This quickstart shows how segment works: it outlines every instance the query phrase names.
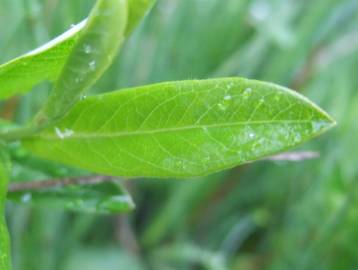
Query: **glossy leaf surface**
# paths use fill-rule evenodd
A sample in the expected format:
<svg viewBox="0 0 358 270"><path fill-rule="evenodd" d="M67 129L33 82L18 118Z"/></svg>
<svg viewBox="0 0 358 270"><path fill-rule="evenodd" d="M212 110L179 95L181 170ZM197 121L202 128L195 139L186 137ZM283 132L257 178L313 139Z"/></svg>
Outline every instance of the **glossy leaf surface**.
<svg viewBox="0 0 358 270"><path fill-rule="evenodd" d="M42 46L28 53L0 66L0 99L4 99L16 94L23 94L42 81L46 80L53 81L58 77L78 37L78 33L83 29L86 21L83 21L53 40Z"/></svg>
<svg viewBox="0 0 358 270"><path fill-rule="evenodd" d="M22 94L28 92L36 85L45 80L54 81L58 78L79 36L86 25L86 19L59 36L40 47L9 62L0 65L0 99L4 99L17 94ZM128 0L129 7L128 10L130 12L124 36L128 36L143 17L150 7L154 4L155 0Z"/></svg>
<svg viewBox="0 0 358 270"><path fill-rule="evenodd" d="M62 208L72 211L99 214L112 214L126 212L130 211L134 209L134 204L130 196L119 183L106 181L107 182L96 183L84 185L77 184L70 185L36 189L23 191L10 192L7 199L20 203L45 205L49 207Z"/></svg>
<svg viewBox="0 0 358 270"><path fill-rule="evenodd" d="M334 121L324 112L301 95L282 87L273 84L238 78L227 78L213 80L170 82L123 90L86 99L78 103L62 121L40 133L23 141L26 147L41 157L87 169L96 172L113 175L128 176L183 177L204 175L225 169L291 148L320 134L334 125Z"/></svg>
<svg viewBox="0 0 358 270"><path fill-rule="evenodd" d="M99 0L94 7L83 31L75 44L47 102L38 115L38 121L42 123L53 119L57 119L65 114L70 107L79 99L81 94L95 83L110 65L124 39L124 33L126 28L128 12L127 0Z"/></svg>

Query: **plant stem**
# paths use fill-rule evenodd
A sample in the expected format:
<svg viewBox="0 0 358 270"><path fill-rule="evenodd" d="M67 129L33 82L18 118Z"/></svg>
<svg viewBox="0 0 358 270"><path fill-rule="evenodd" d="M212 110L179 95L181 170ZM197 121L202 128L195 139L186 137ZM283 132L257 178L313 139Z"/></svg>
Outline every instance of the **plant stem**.
<svg viewBox="0 0 358 270"><path fill-rule="evenodd" d="M2 143L0 146L0 270L11 270L10 242L9 235L5 218L5 204L7 193L8 181L8 177L10 169L10 162L7 153L4 151Z"/></svg>
<svg viewBox="0 0 358 270"><path fill-rule="evenodd" d="M91 176L87 176L70 178L52 179L37 181L26 182L20 183L12 183L9 185L8 192L12 193L15 192L46 189L65 186L76 185L93 185L109 181L113 181L118 178L116 178L109 176L93 175Z"/></svg>

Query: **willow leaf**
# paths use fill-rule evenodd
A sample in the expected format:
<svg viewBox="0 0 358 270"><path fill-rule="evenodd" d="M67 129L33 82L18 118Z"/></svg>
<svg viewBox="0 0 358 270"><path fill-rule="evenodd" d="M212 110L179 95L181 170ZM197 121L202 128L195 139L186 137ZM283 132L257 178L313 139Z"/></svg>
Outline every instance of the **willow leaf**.
<svg viewBox="0 0 358 270"><path fill-rule="evenodd" d="M0 99L5 99L14 95L21 94L28 92L36 85L45 80L54 81L58 78L80 34L83 30L86 24L87 19L80 23L71 27L70 29L54 39L34 50L1 65L0 66ZM156 0L129 0L129 16L128 25L125 32L127 38L133 30Z"/></svg>
<svg viewBox="0 0 358 270"><path fill-rule="evenodd" d="M0 99L4 99L17 94L22 94L32 89L36 85L42 81L46 80L53 81L58 77L78 37L78 33L82 30L86 22L84 20L61 35L51 41L40 47L7 63L0 65Z"/></svg>
<svg viewBox="0 0 358 270"><path fill-rule="evenodd" d="M127 212L134 209L134 204L129 194L119 183L115 182L103 181L105 182L84 183L73 183L69 185L63 185L59 184L54 186L46 187L47 183L43 183L44 187L37 189L20 190L8 193L8 199L16 202L34 205L46 205L47 207L64 209L79 212L99 214L113 214ZM41 184L41 182L32 182L35 184Z"/></svg>
<svg viewBox="0 0 358 270"><path fill-rule="evenodd" d="M71 106L76 103L82 93L94 84L102 75L112 62L114 57L124 40L124 35L127 23L128 9L127 0L98 0L90 15L86 25L73 48L59 77L57 80L49 98L45 105L38 115L36 120L40 125L59 118L64 115Z"/></svg>
<svg viewBox="0 0 358 270"><path fill-rule="evenodd" d="M285 150L315 137L334 125L334 121L324 112L311 102L297 93L274 84L238 78L224 78L211 80L170 82L123 90L86 99L80 102L57 124L33 136L23 140L25 146L31 151L41 157L105 174L134 177L139 176L172 177L183 177L203 175L229 168Z"/></svg>
<svg viewBox="0 0 358 270"><path fill-rule="evenodd" d="M128 0L129 6L129 18L127 27L126 31L126 35L129 35L135 28L141 20L145 14L149 11L154 4L155 4L156 0Z"/></svg>

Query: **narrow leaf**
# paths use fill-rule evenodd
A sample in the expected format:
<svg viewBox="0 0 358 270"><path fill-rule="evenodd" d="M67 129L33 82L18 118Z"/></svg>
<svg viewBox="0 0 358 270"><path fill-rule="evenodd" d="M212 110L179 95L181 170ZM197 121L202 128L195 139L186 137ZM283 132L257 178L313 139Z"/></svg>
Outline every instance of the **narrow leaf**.
<svg viewBox="0 0 358 270"><path fill-rule="evenodd" d="M156 0L128 0L129 8L129 18L127 27L126 31L126 35L129 35L135 28L141 20L150 9L155 4Z"/></svg>
<svg viewBox="0 0 358 270"><path fill-rule="evenodd" d="M25 146L33 152L41 157L105 174L125 176L183 177L204 175L232 167L289 149L322 133L334 125L334 121L324 112L304 97L288 89L269 83L237 78L227 78L199 81L187 81L163 83L119 91L86 99L78 103L60 122L38 134L23 140Z"/></svg>
<svg viewBox="0 0 358 270"><path fill-rule="evenodd" d="M124 34L126 29L128 12L127 0L98 0L90 15L85 27L79 37L71 52L46 104L37 116L37 122L40 124L46 123L51 120L55 120L62 116L72 106L76 103L82 93L94 84L109 66L112 63L113 59L124 40Z"/></svg>
<svg viewBox="0 0 358 270"><path fill-rule="evenodd" d="M60 74L80 34L84 29L87 20L83 20L82 22L72 27L61 35L50 41L42 46L11 61L0 65L0 100L18 94L22 94L28 92L36 85L45 80L52 81L56 81ZM129 18L127 27L124 36L128 37L133 30L156 0L129 0Z"/></svg>
<svg viewBox="0 0 358 270"><path fill-rule="evenodd" d="M8 178L10 171L10 162L7 154L1 144L0 149L0 270L10 270L11 268L10 244L10 241L6 223L4 214L5 210L5 204L7 192Z"/></svg>
<svg viewBox="0 0 358 270"><path fill-rule="evenodd" d="M7 198L18 203L22 203L34 205L45 205L49 207L60 208L72 211L89 213L104 214L112 214L126 212L130 211L134 209L134 204L130 196L118 182L110 181L96 181L80 183L74 181L70 183L62 182L53 183L49 182L38 181L36 182L29 182L29 187L22 189L15 188L22 185L12 186L13 190L9 194Z"/></svg>
<svg viewBox="0 0 358 270"><path fill-rule="evenodd" d="M56 38L42 46L28 53L0 66L0 99L4 99L14 95L24 93L32 89L36 85L42 81L46 80L53 81L58 77L78 37L78 33L82 30L86 22L87 21L83 21Z"/></svg>

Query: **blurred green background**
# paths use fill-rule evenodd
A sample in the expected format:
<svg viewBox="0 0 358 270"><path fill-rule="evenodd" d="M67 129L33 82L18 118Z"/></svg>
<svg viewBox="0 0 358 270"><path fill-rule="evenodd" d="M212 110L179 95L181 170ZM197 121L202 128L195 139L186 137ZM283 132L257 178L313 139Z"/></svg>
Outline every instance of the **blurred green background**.
<svg viewBox="0 0 358 270"><path fill-rule="evenodd" d="M125 182L138 207L131 214L115 216L78 214L59 210L47 209L45 205L34 207L9 203L7 213L13 244L14 270L133 270L153 269L158 270L240 270L322 269L337 270L358 269L358 14L358 0L160 0L126 44L117 61L93 89L93 93L156 82L171 80L230 76L241 76L275 82L295 89L313 100L337 119L339 125L327 134L296 150L320 151L320 158L298 162L287 162L260 161L204 178L178 181L141 179ZM86 17L94 0L0 0L0 64L44 43ZM1 117L23 123L33 115L45 99L50 88L50 83L43 83L26 96L13 98L1 104ZM12 179L21 181L71 175L73 171L61 166L52 166L18 152Z"/></svg>

